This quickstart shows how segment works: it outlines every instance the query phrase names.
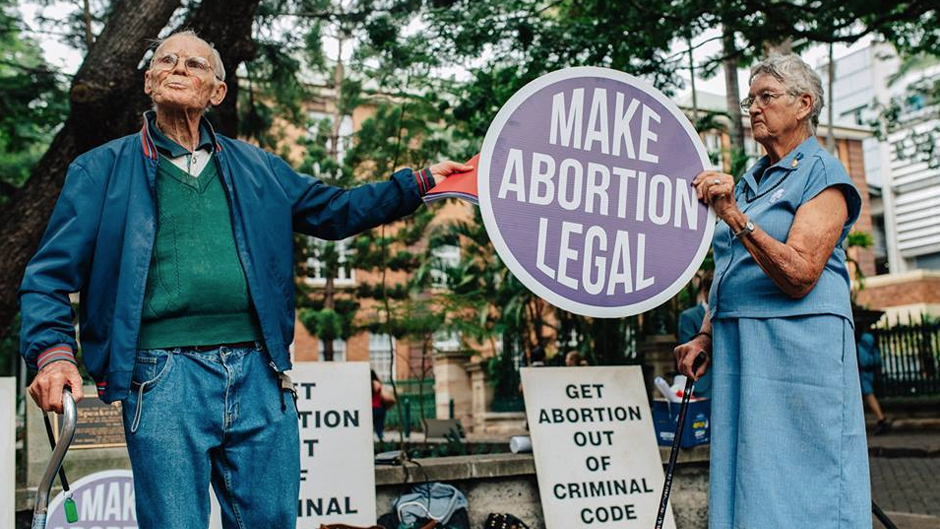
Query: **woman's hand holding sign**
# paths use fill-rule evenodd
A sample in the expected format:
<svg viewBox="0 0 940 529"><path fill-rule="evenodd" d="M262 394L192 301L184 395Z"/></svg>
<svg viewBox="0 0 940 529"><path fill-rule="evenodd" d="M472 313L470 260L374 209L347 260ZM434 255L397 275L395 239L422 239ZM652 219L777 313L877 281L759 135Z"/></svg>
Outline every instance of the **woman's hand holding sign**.
<svg viewBox="0 0 940 529"><path fill-rule="evenodd" d="M734 180L731 175L715 171L703 171L696 176L692 183L696 190L699 200L712 206L717 216L731 226L731 218L740 213L734 197Z"/></svg>

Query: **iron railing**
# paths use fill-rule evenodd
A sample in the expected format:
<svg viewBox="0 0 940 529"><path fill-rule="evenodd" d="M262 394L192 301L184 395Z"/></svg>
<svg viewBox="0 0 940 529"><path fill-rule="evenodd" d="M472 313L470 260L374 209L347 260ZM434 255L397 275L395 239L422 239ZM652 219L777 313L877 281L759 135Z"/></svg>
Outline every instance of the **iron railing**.
<svg viewBox="0 0 940 529"><path fill-rule="evenodd" d="M434 385L434 379L416 380L408 380L396 381L398 397L401 408L402 417L409 426L408 431L421 431L422 409L424 419L437 419ZM388 409L386 417L386 429L400 430L401 422L397 405Z"/></svg>
<svg viewBox="0 0 940 529"><path fill-rule="evenodd" d="M940 321L932 321L924 317L920 322L901 324L873 330L882 358L882 365L876 377L876 394L881 397L917 397L940 396L940 328Z"/></svg>

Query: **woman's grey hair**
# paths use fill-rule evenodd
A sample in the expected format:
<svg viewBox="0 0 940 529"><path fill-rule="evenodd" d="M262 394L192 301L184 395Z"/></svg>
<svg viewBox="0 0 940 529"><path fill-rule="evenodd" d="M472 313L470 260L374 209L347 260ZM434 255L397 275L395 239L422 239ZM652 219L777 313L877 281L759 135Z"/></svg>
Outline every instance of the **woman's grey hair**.
<svg viewBox="0 0 940 529"><path fill-rule="evenodd" d="M151 67L153 59L156 57L156 51L169 39L173 37L184 36L192 38L205 44L211 49L212 55L211 61L217 79L221 80L225 80L226 76L225 70L221 56L212 43L208 42L203 39L193 30L183 30L171 34L164 38L156 40L154 48L154 57L151 58Z"/></svg>
<svg viewBox="0 0 940 529"><path fill-rule="evenodd" d="M808 94L813 98L812 109L808 117L807 125L811 134L815 134L821 112L824 105L824 94L821 80L818 74L796 54L779 54L770 56L752 67L750 71L749 84L757 77L764 74L771 75L786 86L788 93L798 96L804 94Z"/></svg>

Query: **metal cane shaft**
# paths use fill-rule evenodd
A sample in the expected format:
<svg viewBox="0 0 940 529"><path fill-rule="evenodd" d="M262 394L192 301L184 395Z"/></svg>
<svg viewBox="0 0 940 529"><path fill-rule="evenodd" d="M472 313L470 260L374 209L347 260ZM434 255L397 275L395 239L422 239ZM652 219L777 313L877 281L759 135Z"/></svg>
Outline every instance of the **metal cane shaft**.
<svg viewBox="0 0 940 529"><path fill-rule="evenodd" d="M54 449L49 463L39 483L34 508L33 529L41 529L44 525L48 507L49 497L54 479L60 469L66 453L75 435L77 416L76 405L69 389L65 388L63 392L63 419L59 437ZM41 519L42 525L37 526Z"/></svg>

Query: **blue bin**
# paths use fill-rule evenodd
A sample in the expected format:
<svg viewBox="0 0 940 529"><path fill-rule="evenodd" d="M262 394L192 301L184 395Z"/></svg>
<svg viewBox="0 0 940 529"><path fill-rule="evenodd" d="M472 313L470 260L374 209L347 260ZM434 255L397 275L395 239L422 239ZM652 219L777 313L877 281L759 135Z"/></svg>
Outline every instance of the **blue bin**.
<svg viewBox="0 0 940 529"><path fill-rule="evenodd" d="M705 399L690 401L685 423L680 442L682 449L710 443L710 399ZM675 433L680 409L680 403L670 403L663 399L655 399L652 404L652 414L658 444L662 446L672 446Z"/></svg>

